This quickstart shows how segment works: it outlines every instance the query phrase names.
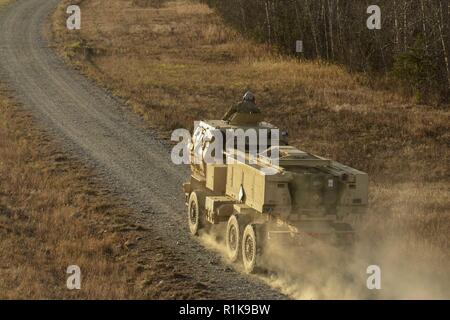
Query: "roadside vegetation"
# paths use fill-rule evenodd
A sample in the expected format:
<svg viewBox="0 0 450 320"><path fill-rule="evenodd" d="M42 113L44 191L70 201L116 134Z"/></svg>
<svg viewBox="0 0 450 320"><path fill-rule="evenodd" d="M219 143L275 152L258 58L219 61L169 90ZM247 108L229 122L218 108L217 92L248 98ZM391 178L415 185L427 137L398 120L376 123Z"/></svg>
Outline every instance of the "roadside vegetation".
<svg viewBox="0 0 450 320"><path fill-rule="evenodd" d="M370 212L360 229L362 235L375 243L390 237L400 239L399 244L406 252L414 252L425 259L431 255L442 265L448 265L450 257L450 112L446 107L423 104L412 95L408 96L391 86L372 86L366 75L349 72L343 67L321 61L299 61L246 38L229 26L207 5L186 0L170 1L109 0L107 7L101 0L80 1L82 12L82 27L80 31L68 31L65 27L67 1L63 1L54 14L49 30L49 36L61 55L82 72L125 100L129 106L146 120L149 126L159 129L162 137L168 138L171 130L182 127L191 128L194 120L220 118L232 103L240 99L244 91L250 89L256 93L258 103L269 121L289 131L291 143L303 150L331 158L368 172L370 176Z"/></svg>
<svg viewBox="0 0 450 320"><path fill-rule="evenodd" d="M92 171L77 160L69 157L35 124L31 115L20 108L11 98L12 94L0 84L0 299L148 299L200 298L205 290L196 290L187 278L175 278L172 269L164 264L166 253L163 245L157 241L151 231L141 224L134 213L123 202L106 189ZM68 277L67 270L69 265L78 265L81 270L81 290L67 290L66 283Z"/></svg>

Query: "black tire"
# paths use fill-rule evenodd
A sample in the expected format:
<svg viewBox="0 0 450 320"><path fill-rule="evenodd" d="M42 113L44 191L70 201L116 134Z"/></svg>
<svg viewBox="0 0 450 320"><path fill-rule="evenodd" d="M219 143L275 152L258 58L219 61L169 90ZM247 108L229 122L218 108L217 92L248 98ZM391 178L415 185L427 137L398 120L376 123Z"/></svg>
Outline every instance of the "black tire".
<svg viewBox="0 0 450 320"><path fill-rule="evenodd" d="M226 241L227 255L231 262L237 262L240 258L241 252L240 248L242 233L243 232L242 227L238 220L237 216L233 214L229 218L226 231Z"/></svg>
<svg viewBox="0 0 450 320"><path fill-rule="evenodd" d="M205 227L204 208L204 194L200 191L193 191L190 195L188 205L188 211L187 209L188 217L188 223L190 231L192 235L198 235L199 231L200 230Z"/></svg>
<svg viewBox="0 0 450 320"><path fill-rule="evenodd" d="M242 245L241 243L242 251L242 257L244 269L247 273L255 273L261 266L259 265L261 257L263 244L262 230L260 226L255 224L248 224L244 230L242 238Z"/></svg>

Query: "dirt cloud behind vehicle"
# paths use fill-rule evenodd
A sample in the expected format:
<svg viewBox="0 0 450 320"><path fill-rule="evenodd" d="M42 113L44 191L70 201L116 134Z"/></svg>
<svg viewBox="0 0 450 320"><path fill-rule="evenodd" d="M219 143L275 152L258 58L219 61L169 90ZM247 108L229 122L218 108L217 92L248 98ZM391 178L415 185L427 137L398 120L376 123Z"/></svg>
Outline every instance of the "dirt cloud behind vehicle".
<svg viewBox="0 0 450 320"><path fill-rule="evenodd" d="M294 299L312 300L321 299L448 299L450 295L450 289L448 285L450 278L447 267L450 258L448 253L432 247L424 248L417 247L415 251L411 251L410 245L404 241L413 230L401 230L397 235L374 241L370 237L372 231L370 225L371 221L363 221L359 228L367 233L360 234L360 238L351 251L343 251L312 239L302 247L293 246L282 242L271 242L269 246L265 248L266 253L264 258L269 270L256 275L271 286ZM220 254L223 260L227 262L227 254L223 240L220 236L224 230L213 229L209 234L203 233L200 239L206 247ZM378 265L381 270L381 290L369 290L367 286L368 275L367 268L372 265ZM233 265L237 270L242 271L240 265ZM420 246L420 241L415 244Z"/></svg>

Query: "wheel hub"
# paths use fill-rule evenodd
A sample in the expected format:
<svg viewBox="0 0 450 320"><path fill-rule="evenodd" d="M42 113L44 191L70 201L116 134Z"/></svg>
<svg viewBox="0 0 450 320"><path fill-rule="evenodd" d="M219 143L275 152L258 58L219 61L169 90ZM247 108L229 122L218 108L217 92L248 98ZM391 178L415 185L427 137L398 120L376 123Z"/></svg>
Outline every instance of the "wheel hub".
<svg viewBox="0 0 450 320"><path fill-rule="evenodd" d="M190 216L190 222L193 224L195 224L197 220L197 208L195 203L192 203L190 209L190 213L189 218Z"/></svg>
<svg viewBox="0 0 450 320"><path fill-rule="evenodd" d="M254 249L254 244L252 238L249 236L247 236L245 240L245 255L248 261L253 259Z"/></svg>
<svg viewBox="0 0 450 320"><path fill-rule="evenodd" d="M236 250L237 246L237 232L235 226L231 226L229 234L229 245L231 250Z"/></svg>

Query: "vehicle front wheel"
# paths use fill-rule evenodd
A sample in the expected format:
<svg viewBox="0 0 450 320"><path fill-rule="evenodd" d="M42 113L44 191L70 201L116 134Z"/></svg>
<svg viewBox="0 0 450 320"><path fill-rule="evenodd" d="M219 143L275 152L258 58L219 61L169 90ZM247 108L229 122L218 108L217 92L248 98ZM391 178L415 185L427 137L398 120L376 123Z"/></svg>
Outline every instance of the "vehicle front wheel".
<svg viewBox="0 0 450 320"><path fill-rule="evenodd" d="M202 216L203 206L203 200L201 192L195 191L190 194L188 205L188 223L190 231L192 235L198 235L199 230L204 227L204 220Z"/></svg>

